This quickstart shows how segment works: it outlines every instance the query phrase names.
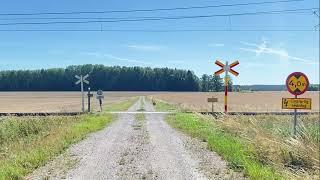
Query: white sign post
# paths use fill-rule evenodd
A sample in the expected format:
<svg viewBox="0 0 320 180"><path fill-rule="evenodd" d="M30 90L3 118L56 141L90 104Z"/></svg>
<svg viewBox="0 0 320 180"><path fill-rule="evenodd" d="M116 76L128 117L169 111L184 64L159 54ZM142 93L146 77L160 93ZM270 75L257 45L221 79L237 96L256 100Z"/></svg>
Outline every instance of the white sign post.
<svg viewBox="0 0 320 180"><path fill-rule="evenodd" d="M82 101L82 112L83 112L85 111L84 106L84 90L83 83L89 84L89 81L85 79L89 77L88 73L87 75L83 76L82 75L78 76L79 75L74 76L79 80L75 83L76 85L80 83L81 85Z"/></svg>

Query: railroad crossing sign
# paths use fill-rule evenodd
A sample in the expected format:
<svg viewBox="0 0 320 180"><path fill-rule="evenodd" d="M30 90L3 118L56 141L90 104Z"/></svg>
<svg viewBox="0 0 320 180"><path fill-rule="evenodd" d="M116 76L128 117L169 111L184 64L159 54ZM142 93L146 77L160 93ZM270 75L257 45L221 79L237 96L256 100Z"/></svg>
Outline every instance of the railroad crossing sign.
<svg viewBox="0 0 320 180"><path fill-rule="evenodd" d="M293 131L294 137L297 133L297 109L311 109L311 99L305 98L298 98L298 95L300 95L306 92L309 86L309 82L307 76L303 73L299 72L295 72L293 73L292 73L287 77L286 82L287 89L291 94L295 95L295 98L283 98L282 101L282 109L294 109L294 120Z"/></svg>
<svg viewBox="0 0 320 180"><path fill-rule="evenodd" d="M221 69L215 72L215 75L219 75L224 72L226 73L230 72L232 74L236 76L240 75L239 74L238 72L233 70L232 68L240 64L238 63L240 62L236 61L229 65L227 61L225 65L219 61L218 60L214 63L217 65L221 67Z"/></svg>
<svg viewBox="0 0 320 180"><path fill-rule="evenodd" d="M286 85L289 92L294 95L300 95L307 91L307 90L309 86L309 82L307 76L303 73L299 72L295 72L291 74L290 74L287 79L286 81Z"/></svg>
<svg viewBox="0 0 320 180"><path fill-rule="evenodd" d="M311 98L282 98L282 109L309 109L310 111L312 102Z"/></svg>
<svg viewBox="0 0 320 180"><path fill-rule="evenodd" d="M89 81L85 79L89 77L89 74L88 74L84 76L80 75L81 76L75 75L75 77L79 80L75 82L77 83L75 83L76 85L80 83L81 85L82 102L82 112L83 112L85 111L84 106L84 96L83 83L89 84Z"/></svg>
<svg viewBox="0 0 320 180"><path fill-rule="evenodd" d="M225 112L226 114L227 112L227 103L228 87L228 83L229 79L228 76L228 72L229 72L234 75L237 76L240 74L236 71L232 69L234 67L238 65L239 65L239 61L236 61L232 63L229 65L227 60L226 64L221 63L220 61L216 60L215 64L221 67L221 69L215 72L214 75L218 76L219 75L223 73L224 71L225 75L224 81L225 87L225 98L224 103L225 101L225 108L224 106Z"/></svg>
<svg viewBox="0 0 320 180"><path fill-rule="evenodd" d="M99 101L100 109L102 112L102 99L104 99L103 91L102 90L98 90L97 92L97 96L96 97Z"/></svg>

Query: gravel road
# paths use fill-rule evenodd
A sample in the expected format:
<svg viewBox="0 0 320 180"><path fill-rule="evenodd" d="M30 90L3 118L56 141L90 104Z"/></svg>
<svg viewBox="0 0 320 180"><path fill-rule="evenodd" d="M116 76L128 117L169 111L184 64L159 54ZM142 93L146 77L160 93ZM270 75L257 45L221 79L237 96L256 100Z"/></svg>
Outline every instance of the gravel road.
<svg viewBox="0 0 320 180"><path fill-rule="evenodd" d="M77 144L73 145L66 153L58 157L44 167L40 168L25 179L42 179L46 178L51 179L121 179L177 179L243 179L243 175L228 170L226 163L216 154L206 149L206 144L197 140L184 135L174 130L164 120L166 115L162 114L145 113L143 118L137 118L137 114L127 113L118 114L118 120L108 127L101 131L92 134L86 139ZM143 96L127 111L140 111L143 109L149 112L153 112L154 108L150 102L146 101Z"/></svg>

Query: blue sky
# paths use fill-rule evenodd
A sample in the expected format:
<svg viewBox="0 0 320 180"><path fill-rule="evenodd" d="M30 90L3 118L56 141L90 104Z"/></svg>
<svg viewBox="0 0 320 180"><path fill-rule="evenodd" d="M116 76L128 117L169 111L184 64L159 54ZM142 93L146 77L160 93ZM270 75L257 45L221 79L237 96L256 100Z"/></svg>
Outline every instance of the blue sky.
<svg viewBox="0 0 320 180"><path fill-rule="evenodd" d="M230 62L239 59L240 65L234 68L241 74L233 79L235 84L283 84L286 78L291 72L300 71L307 74L311 83L319 83L319 31L260 31L267 29L280 29L284 30L311 29L318 23L317 17L310 10L303 13L297 14L284 14L239 16L175 20L157 21L129 22L80 24L21 25L0 26L0 65L0 69L32 69L58 67L64 67L69 65L90 63L108 65L165 67L191 69L199 76L205 73L212 74L219 69L213 62L217 59ZM130 1L126 0L94 0L90 1L80 0L57 0L53 1L33 0L23 1L12 0L1 2L0 13L66 12L77 11L99 11L137 9L146 9L229 4L252 2L274 1L276 0L230 0L226 1L220 0L211 1L207 0L163 0L159 1L149 0ZM36 22L67 21L71 20L18 20L14 18L49 17L113 18L126 17L161 16L183 16L242 13L319 7L319 0L306 0L299 2L201 9L172 11L101 14L55 15L23 16L6 16L0 15L0 24L15 22ZM9 32L1 30L53 30L74 29L81 30L92 29L97 30L101 29L106 30L143 30L222 29L241 30L246 29L259 31L226 31L192 32L90 32L86 31L80 32L73 31L69 32Z"/></svg>

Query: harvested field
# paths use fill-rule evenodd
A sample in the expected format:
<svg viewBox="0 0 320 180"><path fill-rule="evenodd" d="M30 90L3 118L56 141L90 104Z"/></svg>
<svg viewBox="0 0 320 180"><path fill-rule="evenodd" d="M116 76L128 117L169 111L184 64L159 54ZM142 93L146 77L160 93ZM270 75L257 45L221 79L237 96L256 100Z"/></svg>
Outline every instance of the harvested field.
<svg viewBox="0 0 320 180"><path fill-rule="evenodd" d="M228 94L228 110L231 112L273 112L288 111L281 109L281 101L283 97L289 98L294 96L286 92L250 92L246 93L238 92L232 92ZM219 112L223 112L224 98L224 93L220 92L178 92L176 93L170 93L156 94L151 96L151 97L171 103L178 104L184 108L195 111L211 111L211 103L206 102L208 97L214 97L218 98L219 103L215 103L214 110ZM319 92L308 92L298 97L305 98L312 98L312 111L319 111Z"/></svg>
<svg viewBox="0 0 320 180"><path fill-rule="evenodd" d="M0 92L0 113L13 113L20 112L24 113L33 112L77 112L81 111L81 92ZM131 97L149 95L152 93L144 92L105 92L105 96L104 103L109 103L109 104L125 100ZM94 96L91 102L92 104L92 109L97 110L99 107L98 102L95 97L96 93L97 92L93 92ZM87 98L85 95L85 105L87 108Z"/></svg>
<svg viewBox="0 0 320 180"><path fill-rule="evenodd" d="M0 113L31 112L76 112L81 111L81 92L0 92ZM198 111L211 111L211 103L207 103L207 97L217 97L219 102L215 104L214 110L223 112L223 105L224 93L220 92L219 93L201 92L105 92L105 96L104 103L109 104L125 100L131 97L142 96L149 96L172 103L178 104L188 109ZM281 97L293 97L292 95L286 92L259 92L245 93L233 92L229 94L229 111L240 112L257 112L286 111L281 109ZM312 111L315 111L319 110L319 92L308 92L301 96L302 97L312 98ZM98 108L98 102L95 97L92 99L92 109L97 110ZM87 98L85 98L85 104L87 107ZM96 92L93 92L95 96Z"/></svg>

